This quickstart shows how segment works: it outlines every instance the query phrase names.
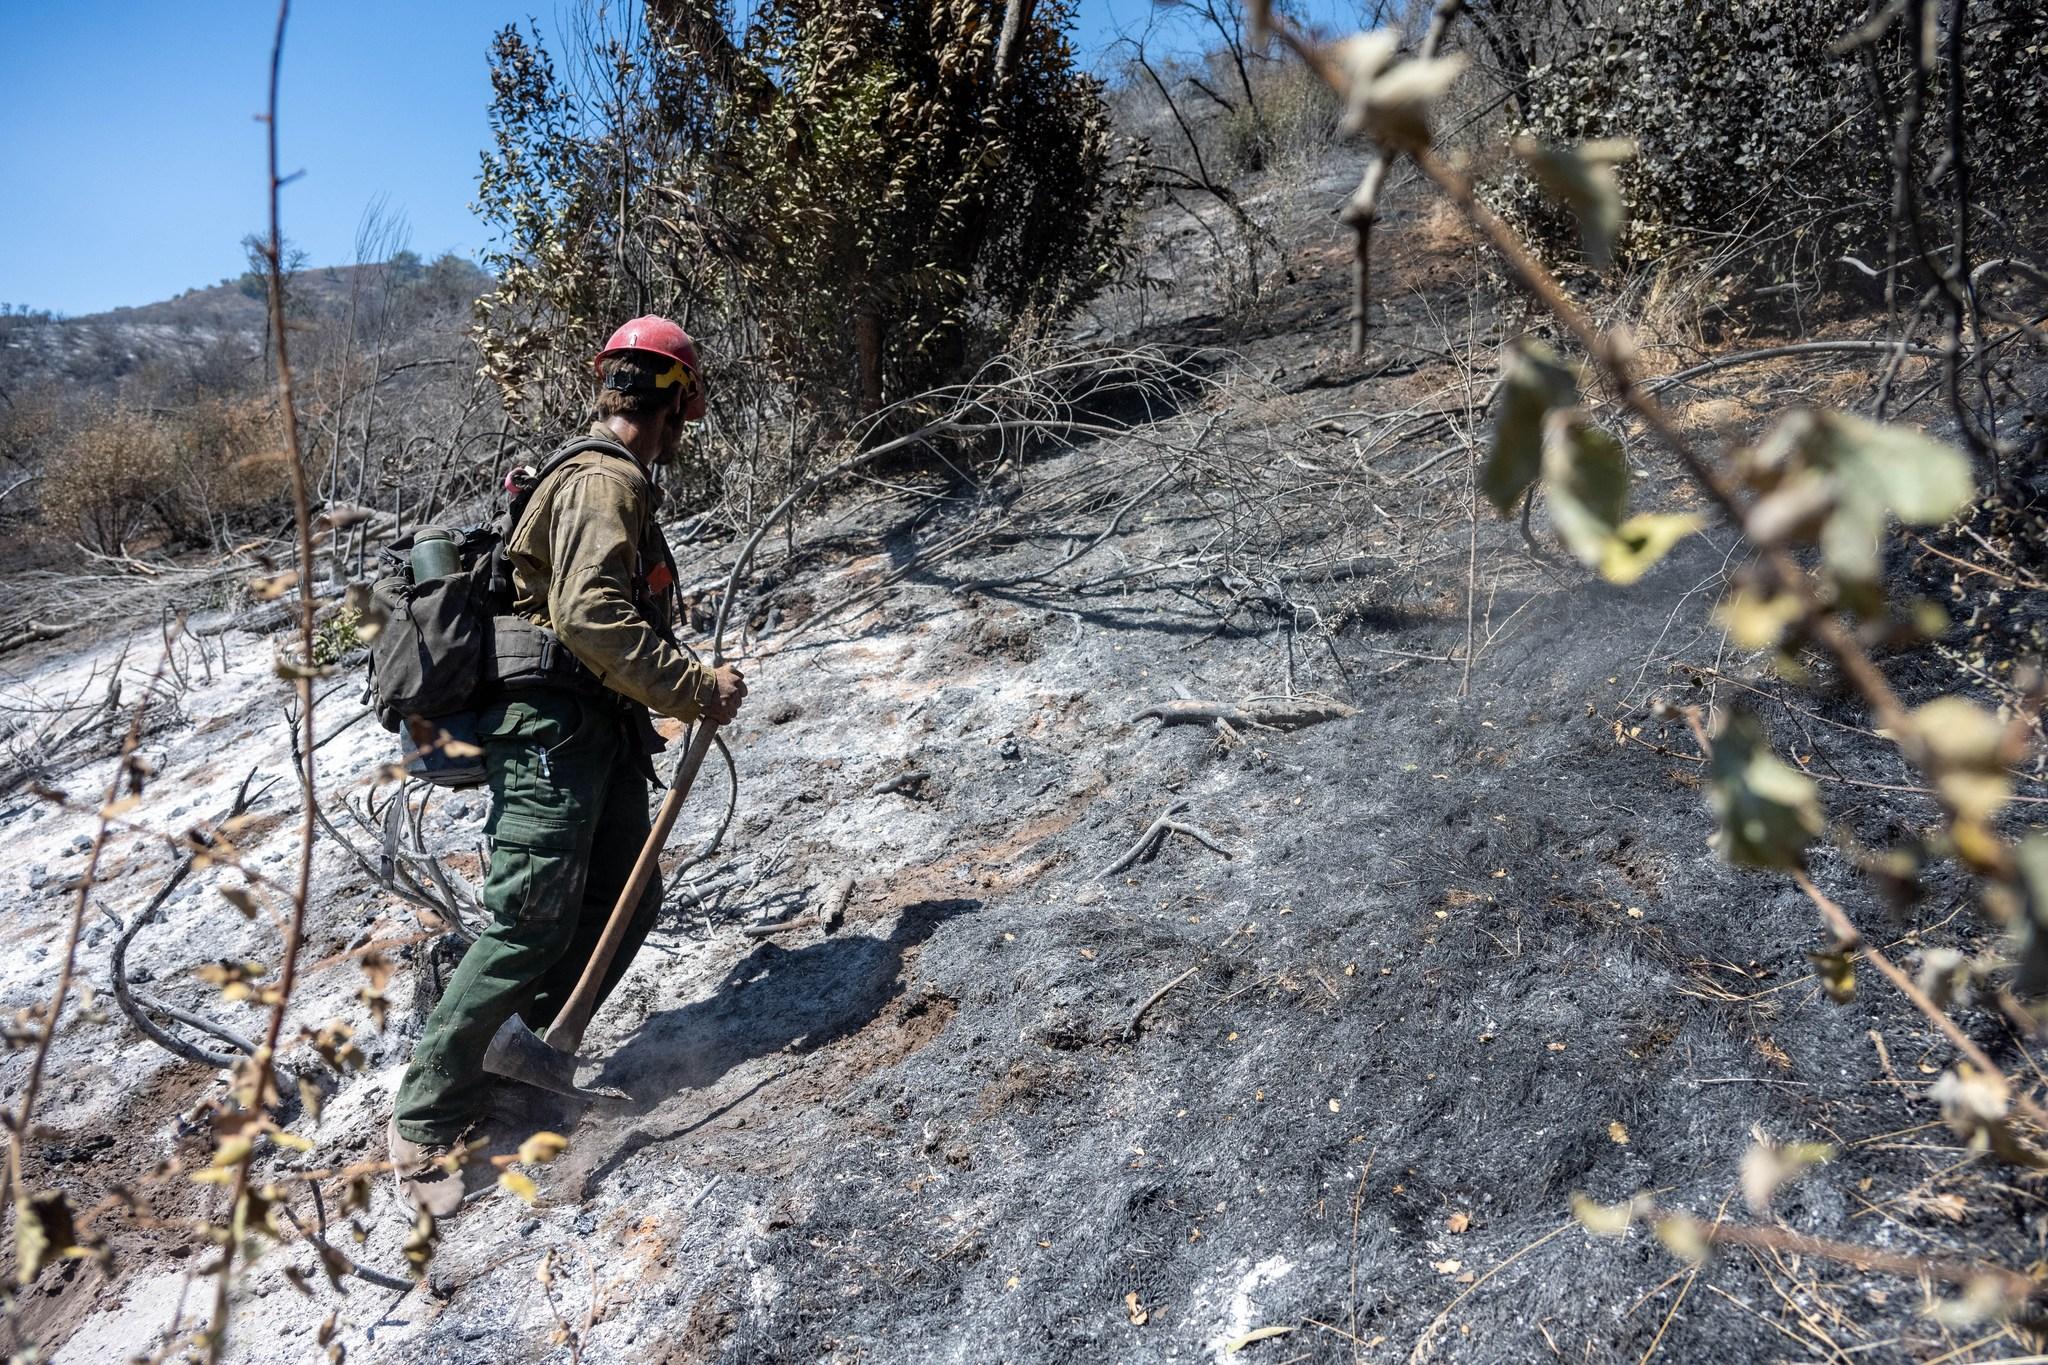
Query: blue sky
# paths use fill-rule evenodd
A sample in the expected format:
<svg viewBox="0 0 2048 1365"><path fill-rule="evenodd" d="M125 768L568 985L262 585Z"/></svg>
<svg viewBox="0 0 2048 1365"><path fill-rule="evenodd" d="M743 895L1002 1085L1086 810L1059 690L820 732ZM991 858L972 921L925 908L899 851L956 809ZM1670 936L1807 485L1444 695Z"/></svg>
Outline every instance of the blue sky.
<svg viewBox="0 0 2048 1365"><path fill-rule="evenodd" d="M241 236L266 223L262 125L252 117L264 106L275 4L260 0L0 0L0 176L8 208L0 217L0 301L77 314L155 300L241 272ZM286 231L318 266L348 261L364 208L379 196L409 220L412 248L428 258L445 250L473 256L487 240L468 208L487 131L488 41L501 25L535 16L552 37L559 0L297 0L288 32L280 125L285 168L306 173L284 193ZM1155 17L1147 0L1083 0L1076 42L1092 61L1124 30L1137 32ZM1321 18L1353 13L1356 5L1315 0L1300 7Z"/></svg>

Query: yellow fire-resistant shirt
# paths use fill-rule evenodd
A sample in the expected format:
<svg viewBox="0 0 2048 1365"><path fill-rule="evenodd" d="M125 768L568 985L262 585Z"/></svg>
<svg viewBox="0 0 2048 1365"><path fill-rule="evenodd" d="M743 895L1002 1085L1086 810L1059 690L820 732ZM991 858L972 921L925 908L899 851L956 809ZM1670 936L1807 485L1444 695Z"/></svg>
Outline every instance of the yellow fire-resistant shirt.
<svg viewBox="0 0 2048 1365"><path fill-rule="evenodd" d="M538 489L505 550L513 572L514 612L553 631L565 646L611 690L667 716L694 722L717 689L711 670L669 642L672 563L656 514L658 496L646 472L629 455L594 449L571 457ZM591 427L590 435L616 443L617 436L601 423Z"/></svg>

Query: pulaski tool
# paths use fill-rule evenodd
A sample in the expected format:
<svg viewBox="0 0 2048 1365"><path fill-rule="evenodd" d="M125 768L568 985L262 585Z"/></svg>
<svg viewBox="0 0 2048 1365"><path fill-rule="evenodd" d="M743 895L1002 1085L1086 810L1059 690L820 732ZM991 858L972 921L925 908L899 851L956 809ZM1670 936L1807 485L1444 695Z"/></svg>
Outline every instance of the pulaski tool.
<svg viewBox="0 0 2048 1365"><path fill-rule="evenodd" d="M488 1072L568 1096L586 1099L626 1098L625 1093L608 1087L587 1088L576 1085L577 1054L605 974L623 940L641 896L658 869L658 857L689 794L719 726L707 720L699 722L691 744L679 762L669 790L589 962L542 1039L516 1013L507 1019L491 1040L482 1065Z"/></svg>

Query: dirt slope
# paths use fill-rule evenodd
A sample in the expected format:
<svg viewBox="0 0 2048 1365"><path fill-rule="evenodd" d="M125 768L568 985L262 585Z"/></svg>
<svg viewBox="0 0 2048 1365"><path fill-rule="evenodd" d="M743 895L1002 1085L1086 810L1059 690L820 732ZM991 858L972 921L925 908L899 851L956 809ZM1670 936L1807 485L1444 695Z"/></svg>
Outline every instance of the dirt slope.
<svg viewBox="0 0 2048 1365"><path fill-rule="evenodd" d="M1731 542L1710 533L1625 594L1528 558L1513 527L1480 522L1469 692L1463 463L1430 465L1437 445L1402 443L1382 488L1335 499L1300 471L1357 449L1331 412L1404 410L1459 379L1455 362L1393 354L1501 328L1468 306L1472 253L1411 219L1387 299L1389 356L1362 368L1335 354L1344 264L1305 226L1288 286L1193 403L1218 462L1242 456L1296 509L1288 542L1243 533L1244 507L1192 472L1159 491L1094 556L1054 569L1159 467L1156 445L1101 445L1017 463L989 485L847 500L813 525L774 626L745 645L756 692L736 733L740 812L727 852L671 910L587 1044L632 1102L581 1110L508 1093L499 1131L560 1128L571 1148L541 1175L538 1208L487 1189L449 1223L427 1287L402 1295L357 1285L339 1309L350 1360L487 1362L585 1361L1632 1360L1993 1359L2019 1350L1924 1318L1918 1287L1789 1256L1726 1254L1694 1277L1645 1235L1598 1243L1570 1222L1572 1190L1748 1218L1733 1190L1751 1132L1838 1143L1845 1157L1781 1194L1777 1213L1796 1230L1914 1252L1969 1249L2026 1264L2041 1202L2026 1181L1984 1182L1916 1095L1949 1054L1893 997L1829 1006L1804 955L1821 935L1793 888L1716 862L1691 747L1644 718L1650 694L1690 688L1684 660L1765 686L1706 621ZM177 1118L219 1081L133 1037L117 1015L62 1037L31 1178L90 1197L189 1142ZM157 829L224 807L246 770L290 771L264 640L231 634L230 673L188 687L152 751L164 780L133 817ZM155 1345L181 1303L188 1325L207 1299L187 1278L206 1256L171 1231L121 1233L125 1272L45 1271L23 1315L60 1361L96 1362ZM431 976L409 949L386 1032L372 1031L347 963L313 972L299 1017L355 1022L371 1062L304 1131L323 1161L372 1154ZM14 897L0 1008L44 991L81 822L22 796L0 810ZM188 973L201 958L273 951L267 929L237 917L202 874L132 957L178 1003L220 1009ZM289 1288L290 1246L246 1274L232 1360L305 1361L334 1296ZM411 931L412 917L324 840L314 957ZM1344 701L1356 714L1289 732L1163 725L1139 712L1178 697L1240 701L1290 692ZM1213 551L1221 539L1283 562L1370 564L1308 585L1338 635L1328 647ZM1904 778L1839 701L1774 711L1788 742L1875 782ZM1033 492L1107 474L1109 492L947 559L919 557ZM18 697L96 696L117 644L15 662ZM1830 788L1831 811L1870 834L1929 816L1912 795ZM387 743L362 723L320 751L336 813ZM1959 888L1938 888L1913 920L1873 933L1968 947ZM740 928L818 907L842 876L855 880L844 928L751 939ZM144 904L169 862L136 844L103 899L124 918ZM481 803L466 796L436 804L443 846L473 875ZM406 1226L381 1187L356 1255L396 1270ZM1174 804L1221 849L1173 832L1151 860L1102 876ZM673 842L693 848L725 795L711 782ZM1209 324L1192 301L1155 328L1200 342ZM288 864L290 828L254 831L259 862ZM1992 1015L1967 1015L1989 1047L2025 1067ZM112 931L88 939L83 971L103 986ZM62 775L76 793L105 781L105 760ZM170 1186L164 1214L219 1198ZM1823 861L1821 884L1851 894L1848 871ZM288 775L257 811L287 811ZM832 613L895 571L886 594Z"/></svg>

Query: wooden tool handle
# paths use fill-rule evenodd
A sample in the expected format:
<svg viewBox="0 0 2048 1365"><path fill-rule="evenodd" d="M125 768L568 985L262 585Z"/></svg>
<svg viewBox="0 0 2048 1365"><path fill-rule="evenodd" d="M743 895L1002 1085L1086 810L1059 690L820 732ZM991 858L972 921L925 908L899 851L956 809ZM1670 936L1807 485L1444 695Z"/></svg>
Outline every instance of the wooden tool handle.
<svg viewBox="0 0 2048 1365"><path fill-rule="evenodd" d="M557 1051L574 1052L579 1048L604 977L626 933L645 888L657 872L658 859L719 727L708 719L699 722L690 747L683 756L644 845L588 963L573 990L546 1033L545 1042Z"/></svg>

